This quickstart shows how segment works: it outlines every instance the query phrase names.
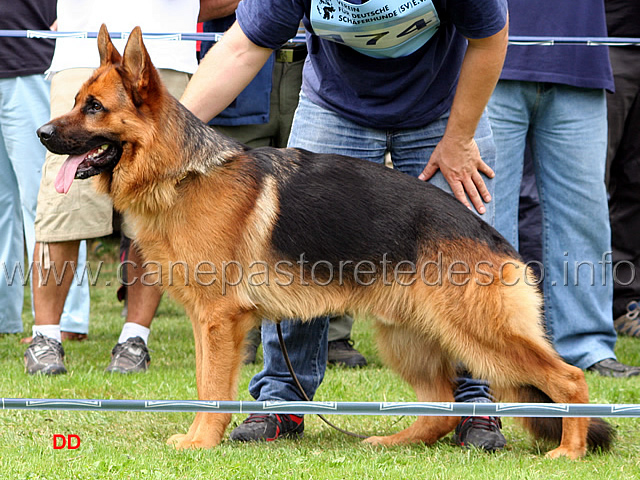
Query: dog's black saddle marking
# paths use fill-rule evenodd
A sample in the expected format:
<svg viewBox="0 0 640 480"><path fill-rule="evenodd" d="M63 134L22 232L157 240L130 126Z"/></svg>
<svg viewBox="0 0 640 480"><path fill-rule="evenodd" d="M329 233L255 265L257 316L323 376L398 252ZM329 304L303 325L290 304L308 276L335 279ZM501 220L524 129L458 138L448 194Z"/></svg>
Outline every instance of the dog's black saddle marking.
<svg viewBox="0 0 640 480"><path fill-rule="evenodd" d="M448 193L410 176L367 161L336 155L315 154L294 148L282 157L269 155L274 163L272 167L279 189L280 213L273 231L273 245L286 257L295 261L303 254L309 262L330 262L334 265L348 261L356 262L364 260L379 262L385 259L393 263L404 261L417 262L418 249L432 248L436 250L442 242L465 238L486 244L493 250L518 257L512 247L493 229ZM294 161L294 166L275 165L283 159L287 162ZM279 170L289 172L278 179Z"/></svg>

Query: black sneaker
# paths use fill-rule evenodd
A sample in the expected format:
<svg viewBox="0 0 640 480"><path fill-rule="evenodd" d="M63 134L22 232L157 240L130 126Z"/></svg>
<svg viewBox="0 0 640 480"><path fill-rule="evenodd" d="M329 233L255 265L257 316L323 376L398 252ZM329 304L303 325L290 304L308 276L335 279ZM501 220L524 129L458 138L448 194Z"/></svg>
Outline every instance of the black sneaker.
<svg viewBox="0 0 640 480"><path fill-rule="evenodd" d="M243 360L243 365L255 364L257 357L257 352L260 344L251 343L247 343L245 349L245 356Z"/></svg>
<svg viewBox="0 0 640 480"><path fill-rule="evenodd" d="M261 343L261 330L259 326L255 328L251 329L247 335L245 346L245 357L243 361L244 365L252 364L256 363L257 353L259 347Z"/></svg>
<svg viewBox="0 0 640 480"><path fill-rule="evenodd" d="M640 367L625 365L612 358L608 358L600 361L587 368L588 371L594 372L606 377L610 377L623 378L640 375Z"/></svg>
<svg viewBox="0 0 640 480"><path fill-rule="evenodd" d="M453 440L456 444L462 447L474 447L483 449L487 451L494 451L502 449L506 444L506 440L500 430L502 426L499 418L486 416L480 417L475 416L473 417L463 417L457 426L454 433Z"/></svg>
<svg viewBox="0 0 640 480"><path fill-rule="evenodd" d="M328 344L328 354L327 363L352 368L367 366L367 361L365 357L353 347L354 342L350 339L330 341Z"/></svg>
<svg viewBox="0 0 640 480"><path fill-rule="evenodd" d="M127 339L124 343L118 343L112 350L111 362L106 369L106 372L125 373L133 373L146 371L150 361L150 357L147 346L142 338L139 336Z"/></svg>
<svg viewBox="0 0 640 480"><path fill-rule="evenodd" d="M30 374L35 374L40 373L50 375L63 374L67 372L63 362L64 350L60 342L52 338L44 336L40 334L36 334L32 340L24 355L26 371Z"/></svg>
<svg viewBox="0 0 640 480"><path fill-rule="evenodd" d="M298 438L303 435L304 427L304 418L301 416L285 414L251 414L237 427L230 433L230 440L243 442L260 441L273 441L280 438Z"/></svg>

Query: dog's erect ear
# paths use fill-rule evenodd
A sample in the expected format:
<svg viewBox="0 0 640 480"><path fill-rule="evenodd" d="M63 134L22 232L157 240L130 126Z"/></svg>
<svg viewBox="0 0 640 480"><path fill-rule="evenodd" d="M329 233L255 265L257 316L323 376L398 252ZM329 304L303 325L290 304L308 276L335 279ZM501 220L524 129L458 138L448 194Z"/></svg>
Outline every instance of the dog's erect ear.
<svg viewBox="0 0 640 480"><path fill-rule="evenodd" d="M98 48L100 56L100 66L104 66L110 64L117 64L121 62L121 56L113 44L105 24L102 24L99 31L98 37Z"/></svg>
<svg viewBox="0 0 640 480"><path fill-rule="evenodd" d="M122 65L129 79L136 88L138 93L142 93L148 89L156 78L156 73L147 50L143 42L142 33L140 27L135 27L131 33L126 45L123 56Z"/></svg>

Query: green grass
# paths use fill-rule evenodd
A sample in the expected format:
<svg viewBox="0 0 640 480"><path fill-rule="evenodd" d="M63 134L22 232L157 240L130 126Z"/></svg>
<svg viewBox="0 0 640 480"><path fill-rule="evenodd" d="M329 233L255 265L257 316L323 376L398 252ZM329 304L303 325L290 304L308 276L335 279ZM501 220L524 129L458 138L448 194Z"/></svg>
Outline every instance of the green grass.
<svg viewBox="0 0 640 480"><path fill-rule="evenodd" d="M417 478L444 479L627 479L640 477L640 421L636 419L609 419L617 427L618 439L612 452L591 454L577 462L544 459L544 454L552 445L535 442L509 418L504 419L504 431L509 443L504 451L494 454L456 448L448 437L433 446L371 447L331 429L314 416L307 416L304 439L255 445L235 444L226 440L217 448L206 451L177 451L165 445L165 440L174 433L186 432L194 415L174 413L34 411L7 410L0 412L0 479L263 479L394 479ZM90 337L86 342L65 342L68 375L55 378L25 375L22 361L25 345L20 344L18 335L0 336L0 396L10 398L196 399L194 350L189 322L179 305L165 296L160 306L150 339L152 362L148 373L134 376L107 375L103 372L122 325L121 306L115 299L115 248L112 240L106 240L100 253L108 262L96 287L92 288L92 309ZM415 399L410 389L382 365L375 351L370 324L357 322L353 331L357 346L368 358L371 366L358 370L330 368L315 400L366 401L410 401ZM640 378L617 380L587 374L593 403L640 403ZM362 433L379 434L393 433L409 425L413 419L407 417L333 416L332 420L341 427ZM640 341L621 337L616 352L621 361L640 365ZM81 444L77 450L53 450L53 434L74 434L80 436ZM244 367L239 392L239 400L251 400L247 390L249 380L261 367L257 365ZM25 331L30 332L32 317L27 307L24 315ZM232 424L240 423L243 417L235 415Z"/></svg>

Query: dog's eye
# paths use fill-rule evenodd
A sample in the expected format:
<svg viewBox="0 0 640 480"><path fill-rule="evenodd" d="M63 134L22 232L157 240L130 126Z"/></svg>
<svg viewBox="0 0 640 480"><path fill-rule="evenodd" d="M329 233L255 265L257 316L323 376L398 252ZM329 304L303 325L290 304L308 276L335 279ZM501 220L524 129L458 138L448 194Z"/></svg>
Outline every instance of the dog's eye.
<svg viewBox="0 0 640 480"><path fill-rule="evenodd" d="M89 112L94 113L100 112L104 110L104 109L103 105L98 101L96 100L92 100L87 104L87 108Z"/></svg>

